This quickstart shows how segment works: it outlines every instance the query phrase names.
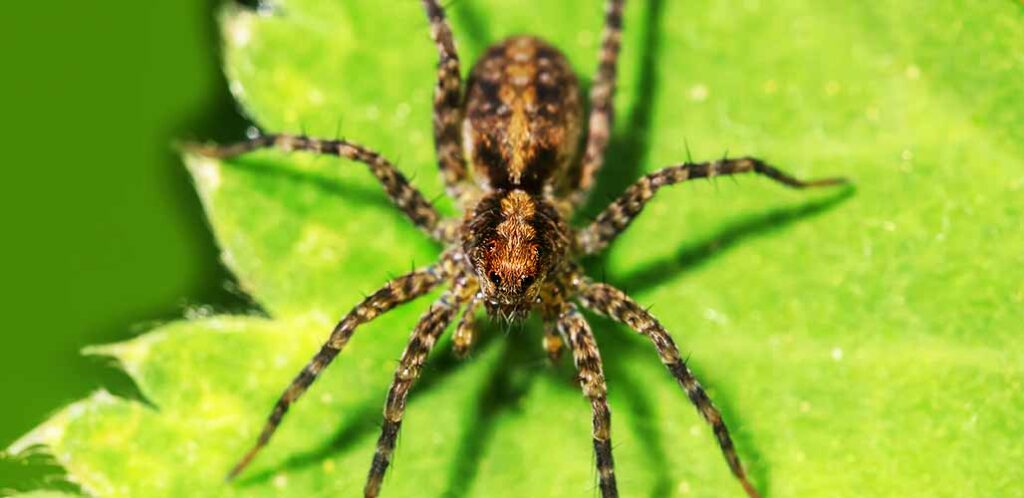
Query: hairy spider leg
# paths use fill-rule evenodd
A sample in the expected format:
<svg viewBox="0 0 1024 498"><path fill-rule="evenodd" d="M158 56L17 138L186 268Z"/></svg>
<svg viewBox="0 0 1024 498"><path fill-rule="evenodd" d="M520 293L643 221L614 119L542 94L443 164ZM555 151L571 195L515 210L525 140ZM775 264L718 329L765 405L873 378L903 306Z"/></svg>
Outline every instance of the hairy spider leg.
<svg viewBox="0 0 1024 498"><path fill-rule="evenodd" d="M605 5L605 13L598 67L590 91L590 112L587 135L576 191L571 194L571 204L576 207L582 203L595 181L598 172L602 166L613 123L613 99L616 87L617 64L620 51L622 27L623 23L622 17L625 0L608 0Z"/></svg>
<svg viewBox="0 0 1024 498"><path fill-rule="evenodd" d="M451 275L454 266L447 257L442 262L407 274L394 279L365 299L351 310L334 328L329 338L323 345L320 350L294 379L277 401L256 443L230 471L226 479L231 480L244 470L262 448L267 444L291 405L300 398L319 375L343 349L359 325L366 323L402 304L425 294Z"/></svg>
<svg viewBox="0 0 1024 498"><path fill-rule="evenodd" d="M431 37L435 44L438 52L437 79L433 100L433 128L435 147L439 168L449 195L457 199L463 195L469 185L463 152L461 135L462 109L462 85L459 59L451 29L442 7L437 0L422 0L423 5L430 23Z"/></svg>
<svg viewBox="0 0 1024 498"><path fill-rule="evenodd" d="M659 189L663 187L695 179L752 172L760 174L789 187L802 188L829 186L845 184L847 180L840 178L830 178L807 181L800 180L756 158L745 157L698 163L688 163L664 168L646 175L628 187L624 193L603 210L589 226L579 231L577 235L577 242L584 254L593 254L603 249L614 239L625 230Z"/></svg>
<svg viewBox="0 0 1024 498"><path fill-rule="evenodd" d="M396 370L393 382L389 390L385 407L382 429L364 489L364 497L373 498L378 497L383 478L390 463L406 407L407 399L410 389L419 376L430 352L443 332L453 321L459 310L471 297L466 291L469 278L463 277L456 280L455 284L439 298L421 318L416 326L406 347Z"/></svg>
<svg viewBox="0 0 1024 498"><path fill-rule="evenodd" d="M592 432L596 461L602 498L618 498L611 442L611 413L607 401L607 389L600 354L590 327L573 303L565 303L564 310L558 318L557 325L561 333L567 337L571 348L575 365L578 371L578 379L584 395L591 403L593 428Z"/></svg>
<svg viewBox="0 0 1024 498"><path fill-rule="evenodd" d="M449 242L454 236L454 225L444 222L441 215L419 190L414 187L397 168L394 164L375 151L360 145L341 139L334 140L313 138L302 135L280 134L268 134L251 139L225 145L204 144L200 145L187 145L187 150L210 157L225 158L237 156L260 149L274 148L287 152L302 152L338 156L365 164L384 187L389 198L415 225L436 240Z"/></svg>
<svg viewBox="0 0 1024 498"><path fill-rule="evenodd" d="M482 302L479 294L473 296L467 304L453 335L453 352L457 358L465 358L469 353L476 339L478 327L476 320L476 314Z"/></svg>
<svg viewBox="0 0 1024 498"><path fill-rule="evenodd" d="M674 377L707 423L711 426L721 450L733 474L739 481L750 498L760 498L759 494L748 478L735 449L727 427L721 415L681 356L677 347L671 337L661 324L648 312L622 291L606 284L598 284L587 280L581 287L578 299L589 309L626 325L649 339L655 346L662 362Z"/></svg>
<svg viewBox="0 0 1024 498"><path fill-rule="evenodd" d="M566 344L569 339L559 327L559 318L564 311L567 303L566 298L567 290L565 284L559 283L556 278L555 284L542 291L539 307L543 329L543 335L542 346L552 364L557 364L561 357Z"/></svg>
<svg viewBox="0 0 1024 498"><path fill-rule="evenodd" d="M551 363L554 364L560 360L564 346L564 342L557 322L545 321L543 327L543 340L542 345Z"/></svg>

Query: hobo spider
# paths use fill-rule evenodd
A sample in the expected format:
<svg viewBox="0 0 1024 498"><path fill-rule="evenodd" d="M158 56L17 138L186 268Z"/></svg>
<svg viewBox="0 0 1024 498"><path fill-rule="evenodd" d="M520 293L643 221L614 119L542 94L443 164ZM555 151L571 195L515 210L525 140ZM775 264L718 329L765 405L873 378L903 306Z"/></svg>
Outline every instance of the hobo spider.
<svg viewBox="0 0 1024 498"><path fill-rule="evenodd" d="M196 146L198 153L227 158L262 148L340 156L366 165L384 187L389 198L418 228L446 247L437 263L394 279L358 304L338 323L324 345L281 395L255 445L230 472L230 478L241 472L271 437L289 408L345 346L358 326L439 286L449 287L419 320L401 358L385 404L383 426L364 491L366 498L377 497L393 452L411 388L438 338L458 318L453 341L457 355L464 356L475 339L474 314L482 304L490 316L516 321L536 310L544 320L544 347L554 359L566 345L571 349L582 391L592 406L594 447L602 497L618 497L612 456L610 415L602 364L594 337L577 304L622 323L650 339L663 362L712 429L730 468L750 497L759 497L741 464L724 421L689 368L663 325L622 291L586 277L576 260L599 252L621 234L660 188L693 179L753 172L793 188L837 185L842 179L801 181L757 159L750 157L671 166L641 177L584 228L569 227L567 221L585 198L601 168L610 132L624 0L607 0L598 69L591 88L585 147L578 155L584 115L577 79L563 53L546 42L531 36L515 36L490 47L472 69L464 87L460 74L460 63L445 12L437 0L422 0L439 56L434 102L433 129L437 159L446 188L465 214L461 219L443 219L433 205L385 158L366 147L343 140L323 140L300 135L269 134L228 146Z"/></svg>

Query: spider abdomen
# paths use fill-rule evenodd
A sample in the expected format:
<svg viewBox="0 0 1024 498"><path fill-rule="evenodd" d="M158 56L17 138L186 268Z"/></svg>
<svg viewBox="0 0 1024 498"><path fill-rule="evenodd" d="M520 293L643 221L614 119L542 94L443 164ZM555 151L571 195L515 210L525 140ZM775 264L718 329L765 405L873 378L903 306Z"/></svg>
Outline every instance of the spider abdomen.
<svg viewBox="0 0 1024 498"><path fill-rule="evenodd" d="M477 182L489 189L520 189L533 194L542 192L545 186L558 186L568 174L574 159L582 124L582 116L577 79L564 55L556 48L535 37L517 36L491 46L475 64L470 74L464 107L463 135L467 158Z"/></svg>

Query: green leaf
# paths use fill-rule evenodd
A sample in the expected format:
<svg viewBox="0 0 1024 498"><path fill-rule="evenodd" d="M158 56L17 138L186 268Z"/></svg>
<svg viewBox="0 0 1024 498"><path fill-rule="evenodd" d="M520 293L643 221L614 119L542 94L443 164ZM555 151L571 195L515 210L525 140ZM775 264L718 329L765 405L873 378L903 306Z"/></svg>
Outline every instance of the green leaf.
<svg viewBox="0 0 1024 498"><path fill-rule="evenodd" d="M625 287L655 312L675 335L732 427L739 451L766 497L1022 496L1024 409L1024 224L1024 84L1024 10L1015 2L896 1L847 3L667 1L632 2L627 10L615 142L590 213L644 171L694 158L747 154L762 156L804 177L846 174L857 183L857 192L791 192L754 177L664 190L591 273ZM411 303L366 326L287 418L273 441L236 483L222 477L255 438L274 399L319 346L336 318L392 275L433 260L440 251L393 209L364 167L347 161L265 152L226 162L186 158L226 263L269 316L195 316L123 343L92 350L119 359L152 405L98 393L68 407L10 448L45 445L86 493L98 496L165 497L358 496L369 464L387 384L410 329L430 298ZM222 13L227 69L233 93L262 128L332 137L339 132L394 158L430 198L441 194L428 128L435 56L418 2L379 3L368 0L287 0L270 16L233 8ZM489 327L485 345L467 362L454 361L443 342L414 393L384 496L508 497L595 496L588 410L567 366L545 367L536 322L507 333ZM610 382L617 470L622 496L741 496L708 430L642 339L604 320L593 320ZM491 42L518 31L536 33L562 47L585 80L595 67L602 2L479 0L454 2L449 11L464 61L471 61Z"/></svg>

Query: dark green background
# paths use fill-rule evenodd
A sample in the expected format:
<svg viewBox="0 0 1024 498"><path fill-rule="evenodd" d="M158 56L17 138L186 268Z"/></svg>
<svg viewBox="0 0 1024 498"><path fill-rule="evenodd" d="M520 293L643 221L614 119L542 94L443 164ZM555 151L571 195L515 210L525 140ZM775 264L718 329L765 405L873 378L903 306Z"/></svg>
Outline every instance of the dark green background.
<svg viewBox="0 0 1024 498"><path fill-rule="evenodd" d="M220 74L215 14L219 0L163 0L152 2L106 0L99 2L9 2L4 8L0 42L4 53L2 74L4 174L0 196L6 237L2 244L4 326L0 340L0 390L5 401L0 412L0 447L4 447L62 406L103 385L120 393L131 393L130 381L103 360L79 355L84 345L121 340L146 329L151 323L181 316L189 305L210 303L219 308L245 306L230 288L185 170L170 146L174 138L238 138L246 126L237 113ZM37 482L54 469L0 459L0 491Z"/></svg>

